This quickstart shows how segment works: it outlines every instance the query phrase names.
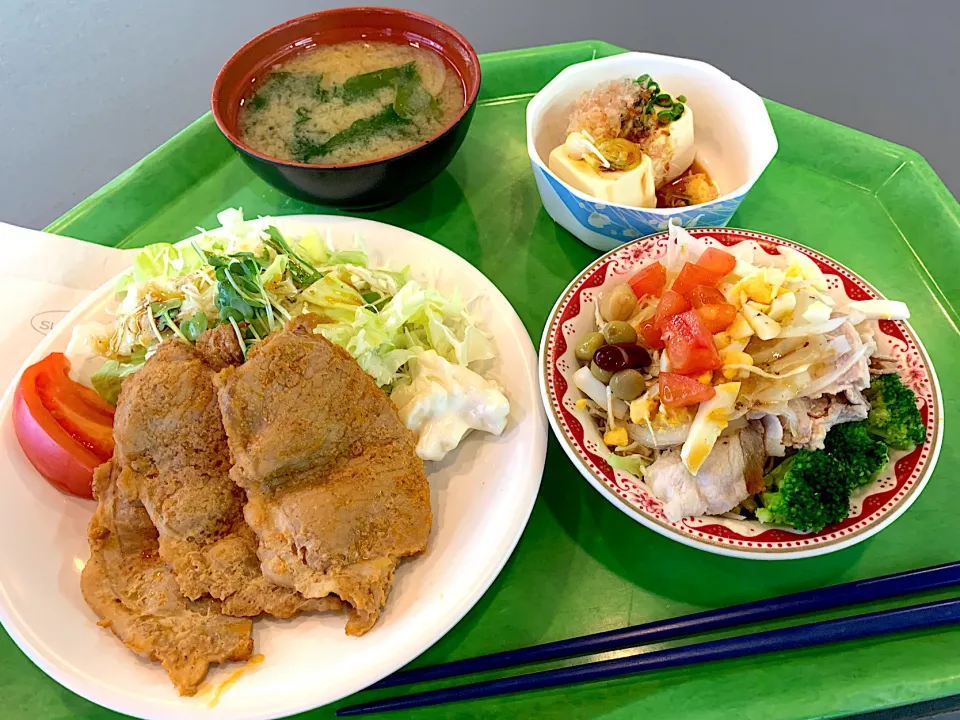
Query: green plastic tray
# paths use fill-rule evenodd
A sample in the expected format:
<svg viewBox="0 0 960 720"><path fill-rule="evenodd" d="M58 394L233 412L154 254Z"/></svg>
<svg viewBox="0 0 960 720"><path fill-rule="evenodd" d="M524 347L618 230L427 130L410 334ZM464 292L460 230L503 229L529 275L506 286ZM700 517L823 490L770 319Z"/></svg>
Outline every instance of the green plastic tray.
<svg viewBox="0 0 960 720"><path fill-rule="evenodd" d="M618 511L584 481L551 439L542 490L525 535L497 581L464 620L416 662L429 664L573 636L958 559L960 502L955 471L959 458L960 378L957 374L957 305L960 295L960 208L925 161L915 152L775 103L767 104L780 142L780 152L730 224L788 237L822 251L852 267L889 296L909 302L917 329L939 370L948 422L938 469L916 504L891 527L855 547L821 558L774 563L730 559L687 548L651 532ZM791 653L412 712L401 717L674 718L763 720L834 717L960 692L960 628ZM527 100L564 66L622 50L596 41L485 55L480 104L466 142L447 172L406 201L368 216L411 229L453 249L485 273L510 299L536 343L555 299L570 279L597 254L553 223L541 206L525 149L524 112ZM330 212L284 197L250 173L223 139L208 114L51 225L48 230L103 244L128 247L187 237L196 225L211 227L219 210L240 204L249 215ZM72 717L105 718L113 715L60 688L21 654L5 634L0 634L0 704L2 715L43 720ZM330 707L307 713L310 718L332 718Z"/></svg>

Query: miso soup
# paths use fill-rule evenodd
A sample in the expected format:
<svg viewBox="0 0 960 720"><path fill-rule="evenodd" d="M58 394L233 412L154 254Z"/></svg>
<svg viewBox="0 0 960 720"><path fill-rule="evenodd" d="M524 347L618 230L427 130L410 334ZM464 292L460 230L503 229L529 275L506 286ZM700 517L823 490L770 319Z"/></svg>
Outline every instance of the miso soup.
<svg viewBox="0 0 960 720"><path fill-rule="evenodd" d="M318 47L274 67L240 109L239 124L241 140L257 151L278 159L317 164L355 163L387 156L407 149L435 135L458 115L465 103L464 89L458 75L439 55L419 47L382 42L358 41Z"/></svg>

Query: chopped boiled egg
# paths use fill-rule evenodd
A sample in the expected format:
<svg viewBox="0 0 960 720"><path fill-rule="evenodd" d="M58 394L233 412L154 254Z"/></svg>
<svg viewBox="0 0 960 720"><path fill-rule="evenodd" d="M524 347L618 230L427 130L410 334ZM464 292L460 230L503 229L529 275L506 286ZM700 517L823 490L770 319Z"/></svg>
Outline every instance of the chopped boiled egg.
<svg viewBox="0 0 960 720"><path fill-rule="evenodd" d="M716 395L711 399L701 403L681 450L681 459L685 467L691 474L696 475L714 446L719 435L727 426L734 411L741 384L736 381L715 386Z"/></svg>
<svg viewBox="0 0 960 720"><path fill-rule="evenodd" d="M862 313L870 320L906 320L910 318L910 313L906 304L900 301L880 300L868 300L864 301L853 301L849 303L849 307Z"/></svg>
<svg viewBox="0 0 960 720"><path fill-rule="evenodd" d="M802 314L803 319L808 323L812 325L819 325L827 322L830 318L831 312L831 308L818 299L809 304Z"/></svg>
<svg viewBox="0 0 960 720"><path fill-rule="evenodd" d="M726 349L733 341L733 339L727 331L713 334L714 343L717 350L722 351Z"/></svg>
<svg viewBox="0 0 960 720"><path fill-rule="evenodd" d="M731 337L728 330L724 332L713 335L715 346L722 356L723 352L732 351L739 351L744 349L747 343L747 338L735 339ZM752 329L749 329L750 335L754 334Z"/></svg>
<svg viewBox="0 0 960 720"><path fill-rule="evenodd" d="M742 314L738 313L733 322L726 332L735 340L741 340L754 335L754 330L746 320Z"/></svg>
<svg viewBox="0 0 960 720"><path fill-rule="evenodd" d="M783 271L777 268L764 267L766 268L758 268L742 279L733 286L727 296L728 301L733 302L734 297L741 301L740 305L751 300L758 303L769 304L776 295L785 280L785 275ZM743 293L747 299L743 301Z"/></svg>
<svg viewBox="0 0 960 720"><path fill-rule="evenodd" d="M752 300L748 300L746 304L762 313L766 314L770 311L771 305L770 303L763 303Z"/></svg>
<svg viewBox="0 0 960 720"><path fill-rule="evenodd" d="M779 247L780 255L789 259L788 265L784 273L786 281L808 284L821 290L827 290L826 282L823 275L815 263L808 257L790 247Z"/></svg>
<svg viewBox="0 0 960 720"><path fill-rule="evenodd" d="M642 396L630 402L630 419L632 423L639 425L647 423L650 419L656 415L659 407L659 402L654 398Z"/></svg>
<svg viewBox="0 0 960 720"><path fill-rule="evenodd" d="M700 375L695 378L699 383L706 385L711 385L712 383L713 375L712 371L706 371Z"/></svg>
<svg viewBox="0 0 960 720"><path fill-rule="evenodd" d="M754 364L752 356L745 352L733 350L733 351L728 350L727 352L721 354L721 359L723 363L722 374L725 379L732 380L746 376L747 372L738 367L728 367L733 365L740 366L747 365L751 366Z"/></svg>
<svg viewBox="0 0 960 720"><path fill-rule="evenodd" d="M792 313L796 306L796 295L791 292L781 292L772 301L768 315L774 320L778 322L782 321Z"/></svg>
<svg viewBox="0 0 960 720"><path fill-rule="evenodd" d="M604 433L603 441L607 446L618 447L624 447L630 443L629 436L626 428L621 426Z"/></svg>
<svg viewBox="0 0 960 720"><path fill-rule="evenodd" d="M775 321L755 308L749 305L744 305L742 311L746 321L756 334L760 340L769 340L777 337L781 331L781 326Z"/></svg>

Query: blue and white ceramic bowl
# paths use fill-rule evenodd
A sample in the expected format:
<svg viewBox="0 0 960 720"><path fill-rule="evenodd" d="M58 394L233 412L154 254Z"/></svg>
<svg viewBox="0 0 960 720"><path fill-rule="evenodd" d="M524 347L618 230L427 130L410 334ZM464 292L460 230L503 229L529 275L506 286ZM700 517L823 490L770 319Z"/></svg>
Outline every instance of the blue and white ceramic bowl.
<svg viewBox="0 0 960 720"><path fill-rule="evenodd" d="M777 152L777 140L762 98L718 69L701 61L644 53L628 53L573 65L562 71L531 100L526 111L527 145L541 199L549 216L583 242L605 252L636 238L665 230L672 218L687 227L724 226ZM667 93L686 96L694 114L697 161L705 167L719 187L721 196L713 202L685 208L639 208L602 202L568 186L547 168L549 153L564 141L572 102L582 92L608 80L640 76L646 72L656 79Z"/></svg>

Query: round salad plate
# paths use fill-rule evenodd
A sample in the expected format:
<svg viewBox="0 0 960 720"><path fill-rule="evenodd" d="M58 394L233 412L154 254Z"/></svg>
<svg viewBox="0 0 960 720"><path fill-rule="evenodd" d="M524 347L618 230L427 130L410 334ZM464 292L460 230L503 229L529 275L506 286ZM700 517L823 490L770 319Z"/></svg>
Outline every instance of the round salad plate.
<svg viewBox="0 0 960 720"><path fill-rule="evenodd" d="M942 440L942 403L936 374L926 351L908 323L880 320L877 337L878 353L896 358L903 380L916 394L927 433L925 442L909 453L893 452L887 467L871 484L853 494L849 518L818 533L802 533L749 521L715 516L688 517L673 523L666 518L661 504L640 478L610 467L604 459L606 450L595 424L575 404L582 396L572 379L579 366L574 353L577 338L595 330L595 305L601 292L627 280L637 269L665 255L669 239L665 232L627 243L596 260L576 277L561 296L550 315L542 339L540 351L541 395L551 424L563 448L582 474L604 497L629 516L658 533L689 546L717 554L750 559L795 559L833 552L865 540L893 522L916 500L934 468ZM865 300L882 298L881 294L862 278L830 258L788 240L756 232L727 228L709 228L689 231L717 248L751 241L772 255L785 245L811 258L825 276L833 299Z"/></svg>
<svg viewBox="0 0 960 720"><path fill-rule="evenodd" d="M357 235L365 242L372 266L399 269L409 265L412 279L434 282L445 293L459 288L465 300L476 299L472 309L494 341L497 354L488 374L502 386L512 406L507 429L498 437L474 431L443 462L427 462L434 521L426 553L400 563L386 608L376 626L361 638L344 635L345 615L333 613L300 616L289 621L262 619L254 624L255 651L265 656L261 664L212 666L204 687L192 698L180 697L161 666L133 655L110 631L101 628L80 594L80 573L88 557L87 526L96 504L59 493L32 468L18 445L11 418L12 385L0 402L0 572L0 621L19 647L46 673L73 692L110 709L133 716L153 719L256 720L290 715L335 701L366 687L413 660L453 627L489 588L519 540L537 496L545 459L547 426L538 394L536 354L527 332L509 302L478 270L446 248L406 230L367 220L324 216L295 216L271 220L284 232L304 223L329 230L337 248L352 247ZM114 294L112 281L95 292L51 331L27 361L30 365L53 351L64 351L74 325L103 318ZM247 670L217 698L217 688L242 667Z"/></svg>

